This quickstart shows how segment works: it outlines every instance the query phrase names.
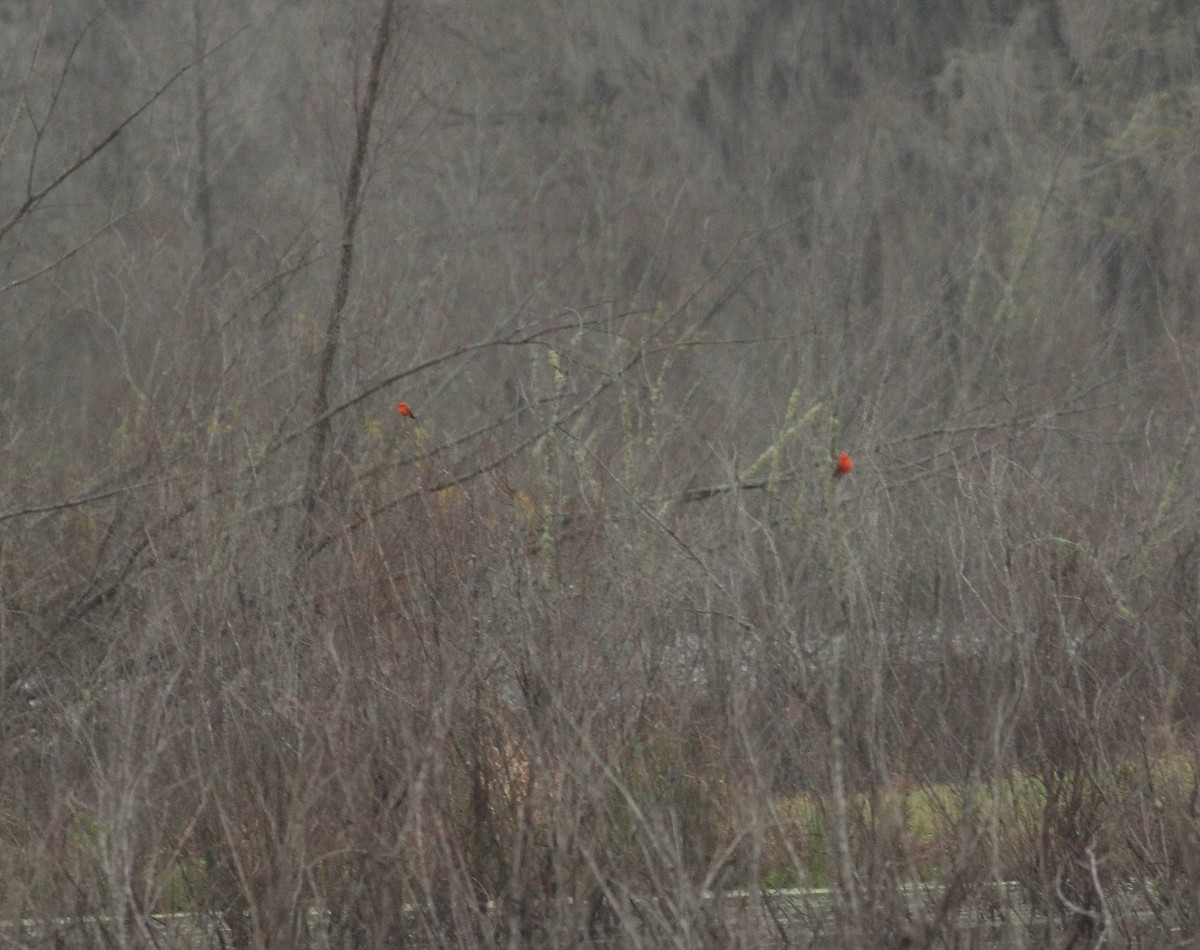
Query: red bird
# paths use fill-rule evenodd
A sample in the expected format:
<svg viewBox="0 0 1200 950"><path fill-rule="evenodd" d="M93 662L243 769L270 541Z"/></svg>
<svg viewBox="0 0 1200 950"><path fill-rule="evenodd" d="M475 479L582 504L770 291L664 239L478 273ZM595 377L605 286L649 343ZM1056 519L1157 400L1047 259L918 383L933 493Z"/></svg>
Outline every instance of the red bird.
<svg viewBox="0 0 1200 950"><path fill-rule="evenodd" d="M847 452L839 452L837 463L833 475L835 478L839 478L849 473L853 469L853 464Z"/></svg>
<svg viewBox="0 0 1200 950"><path fill-rule="evenodd" d="M416 417L406 402L402 401L398 403L397 410L400 416L416 420Z"/></svg>

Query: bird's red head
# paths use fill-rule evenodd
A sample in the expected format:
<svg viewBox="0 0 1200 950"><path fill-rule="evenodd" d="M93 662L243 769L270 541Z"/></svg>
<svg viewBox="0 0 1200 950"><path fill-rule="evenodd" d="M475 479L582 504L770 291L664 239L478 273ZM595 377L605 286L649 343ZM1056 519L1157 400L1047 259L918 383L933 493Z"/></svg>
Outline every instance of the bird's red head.
<svg viewBox="0 0 1200 950"><path fill-rule="evenodd" d="M838 456L837 463L833 474L835 478L839 478L849 473L854 466L847 452L841 452Z"/></svg>
<svg viewBox="0 0 1200 950"><path fill-rule="evenodd" d="M402 401L398 403L397 410L400 416L416 420L415 419L415 415L406 402Z"/></svg>

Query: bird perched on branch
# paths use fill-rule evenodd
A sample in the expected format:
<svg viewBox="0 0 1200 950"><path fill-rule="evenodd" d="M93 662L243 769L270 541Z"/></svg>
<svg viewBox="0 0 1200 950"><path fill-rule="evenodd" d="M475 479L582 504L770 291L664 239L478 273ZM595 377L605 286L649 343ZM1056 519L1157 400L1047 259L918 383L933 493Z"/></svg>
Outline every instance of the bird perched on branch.
<svg viewBox="0 0 1200 950"><path fill-rule="evenodd" d="M416 416L415 415L406 402L402 401L398 403L397 410L400 416L416 420Z"/></svg>
<svg viewBox="0 0 1200 950"><path fill-rule="evenodd" d="M834 478L840 478L850 473L853 467L853 464L849 454L843 451L839 453L833 475Z"/></svg>

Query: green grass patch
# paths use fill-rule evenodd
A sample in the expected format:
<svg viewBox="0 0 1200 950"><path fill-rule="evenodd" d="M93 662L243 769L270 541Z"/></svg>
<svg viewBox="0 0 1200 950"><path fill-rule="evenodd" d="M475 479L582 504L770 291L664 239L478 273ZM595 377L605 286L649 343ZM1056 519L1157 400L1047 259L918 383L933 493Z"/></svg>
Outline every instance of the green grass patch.
<svg viewBox="0 0 1200 950"><path fill-rule="evenodd" d="M936 882L965 859L972 848L985 863L998 853L1002 864L1000 873L1017 875L1028 864L1032 848L1046 841L1046 832L1070 835L1070 826L1046 825L1052 815L1061 821L1065 808L1075 807L1078 820L1114 824L1128 820L1119 810L1137 791L1153 789L1162 798L1189 794L1196 781L1194 764L1177 756L1147 764L1124 763L1099 776L1078 773L1016 774L998 783L938 783L895 787L852 797L848 804L848 836L856 857L876 848L878 854L898 855L921 880ZM768 837L762 883L768 887L822 887L832 885L838 836L832 833L834 810L831 800L810 792L782 799L778 803L779 824Z"/></svg>

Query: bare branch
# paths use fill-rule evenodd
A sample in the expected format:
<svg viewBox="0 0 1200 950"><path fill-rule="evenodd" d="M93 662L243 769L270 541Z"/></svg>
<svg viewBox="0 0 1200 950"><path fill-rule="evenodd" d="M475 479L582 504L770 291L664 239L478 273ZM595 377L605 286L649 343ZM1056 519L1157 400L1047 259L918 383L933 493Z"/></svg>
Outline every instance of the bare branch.
<svg viewBox="0 0 1200 950"><path fill-rule="evenodd" d="M160 100L176 83L199 62L212 55L237 36L242 30L238 30L225 40L210 49L201 56L181 66L173 73L146 99L97 142L84 150L82 154L64 167L47 183L39 188L34 188L33 183L36 161L36 143L33 158L30 163L27 193L23 202L0 226L0 242L4 239L14 226L46 198L97 157L137 119ZM40 142L42 128L35 124Z"/></svg>
<svg viewBox="0 0 1200 950"><path fill-rule="evenodd" d="M324 476L323 472L330 427L328 412L332 375L341 339L341 329L352 282L356 232L362 205L363 187L374 113L382 90L384 61L392 42L397 0L384 0L368 70L367 84L356 118L355 143L348 170L346 189L343 198L343 216L339 264L318 374L314 410L313 439L307 471L307 481L303 501L306 518L301 548L308 548L311 522Z"/></svg>

